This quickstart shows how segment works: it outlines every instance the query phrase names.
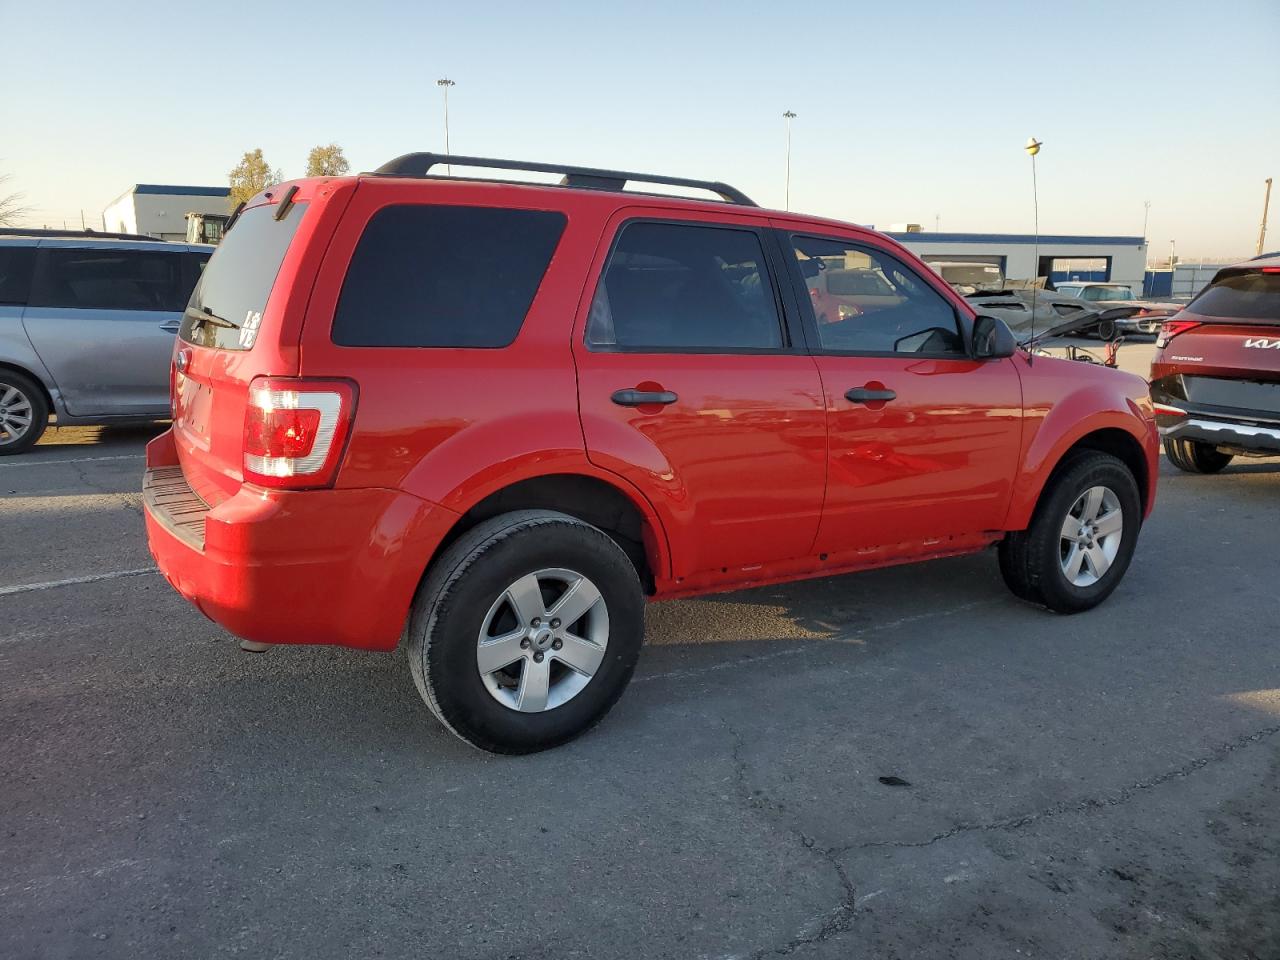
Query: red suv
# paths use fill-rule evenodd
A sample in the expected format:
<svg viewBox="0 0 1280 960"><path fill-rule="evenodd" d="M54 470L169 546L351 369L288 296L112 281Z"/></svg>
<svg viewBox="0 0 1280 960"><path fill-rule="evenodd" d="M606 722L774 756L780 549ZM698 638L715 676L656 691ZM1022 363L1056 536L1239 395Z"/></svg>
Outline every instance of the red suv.
<svg viewBox="0 0 1280 960"><path fill-rule="evenodd" d="M1220 471L1236 456L1280 456L1280 255L1270 255L1219 270L1210 285L1160 330L1151 372L1151 392L1168 459L1182 470L1201 474Z"/></svg>
<svg viewBox="0 0 1280 960"><path fill-rule="evenodd" d="M403 644L423 699L446 726L473 745L498 752L528 752L564 742L598 722L623 691L640 653L643 603L972 552L998 543L1001 570L1016 595L1065 613L1098 605L1122 578L1155 495L1158 441L1145 382L1103 367L1026 355L1001 321L975 313L915 256L882 235L844 223L762 210L726 184L546 165L413 153L362 177L312 179L271 187L240 214L204 273L184 317L173 365L173 428L148 446L145 497L149 545L167 580L211 619L253 642L337 644L387 652ZM562 173L555 186L431 176L430 168L443 164ZM627 181L708 189L722 199L702 201L623 191ZM835 275L844 314L817 322L813 292Z"/></svg>

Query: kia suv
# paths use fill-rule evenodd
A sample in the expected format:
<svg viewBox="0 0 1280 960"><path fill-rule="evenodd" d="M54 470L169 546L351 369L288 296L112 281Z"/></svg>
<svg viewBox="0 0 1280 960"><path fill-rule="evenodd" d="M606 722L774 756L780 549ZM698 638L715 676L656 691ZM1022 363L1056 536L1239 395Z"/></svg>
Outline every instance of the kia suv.
<svg viewBox="0 0 1280 960"><path fill-rule="evenodd" d="M1151 391L1158 423L1169 461L1182 470L1195 473L1215 473L1225 468L1235 456L1280 456L1280 255L1272 255L1220 269L1211 283L1180 312L1161 327L1151 370Z"/></svg>
<svg viewBox="0 0 1280 960"><path fill-rule="evenodd" d="M1156 492L1158 440L1144 380L1106 368L1025 354L1002 321L978 315L925 264L886 236L841 222L761 209L729 185L603 170L413 153L360 177L307 179L268 188L232 223L187 306L173 360L173 428L149 444L143 495L149 546L166 579L208 617L255 644L336 644L385 652L403 646L418 690L439 721L475 747L521 753L561 744L599 721L624 690L641 650L644 603L998 548L1000 568L1016 596L1067 614L1105 600L1123 577ZM561 174L554 186L435 175L445 166ZM628 183L709 191L718 199L696 200L626 190ZM819 318L816 307L834 298L846 309Z"/></svg>
<svg viewBox="0 0 1280 960"><path fill-rule="evenodd" d="M201 245L172 244L143 237L67 231L23 231L7 228L0 236L0 455L24 453L41 438L52 414L60 425L121 423L165 419L170 415L170 373L175 337L186 302L213 248Z"/></svg>

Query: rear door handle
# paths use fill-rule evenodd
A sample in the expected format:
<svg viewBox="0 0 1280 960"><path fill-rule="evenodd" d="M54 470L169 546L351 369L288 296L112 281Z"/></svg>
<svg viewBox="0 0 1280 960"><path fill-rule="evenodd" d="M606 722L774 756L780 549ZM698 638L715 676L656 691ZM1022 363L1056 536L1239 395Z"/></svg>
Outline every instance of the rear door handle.
<svg viewBox="0 0 1280 960"><path fill-rule="evenodd" d="M180 321L175 320L163 322L159 325L161 330L170 333L177 333L180 328Z"/></svg>
<svg viewBox="0 0 1280 960"><path fill-rule="evenodd" d="M614 403L623 406L666 405L672 404L678 400L677 394L669 391L644 391L631 388L618 390L612 394L611 398Z"/></svg>
<svg viewBox="0 0 1280 960"><path fill-rule="evenodd" d="M847 391L845 395L848 400L855 403L885 402L896 399L896 392L890 389L875 389L864 387L857 387Z"/></svg>

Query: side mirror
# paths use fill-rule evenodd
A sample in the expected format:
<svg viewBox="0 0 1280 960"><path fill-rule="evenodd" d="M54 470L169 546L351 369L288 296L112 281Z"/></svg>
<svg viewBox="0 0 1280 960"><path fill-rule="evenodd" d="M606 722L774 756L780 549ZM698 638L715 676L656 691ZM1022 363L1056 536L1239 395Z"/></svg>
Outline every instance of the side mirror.
<svg viewBox="0 0 1280 960"><path fill-rule="evenodd" d="M1002 319L988 315L981 315L975 318L973 329L973 352L975 358L981 360L1005 358L1013 356L1016 352L1017 344L1014 334Z"/></svg>

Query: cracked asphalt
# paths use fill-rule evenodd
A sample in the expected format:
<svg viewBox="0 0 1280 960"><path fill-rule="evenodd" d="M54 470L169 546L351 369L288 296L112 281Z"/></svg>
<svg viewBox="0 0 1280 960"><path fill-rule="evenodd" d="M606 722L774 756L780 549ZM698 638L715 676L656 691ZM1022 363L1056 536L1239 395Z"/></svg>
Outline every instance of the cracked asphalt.
<svg viewBox="0 0 1280 960"><path fill-rule="evenodd" d="M51 434L31 456L0 461L0 958L475 958L1219 958L1280 958L1280 550L1280 460L1238 462L1218 477L1190 477L1163 465L1159 502L1125 583L1102 609L1068 619L1018 603L1002 586L991 554L649 607L648 643L632 687L602 726L569 747L527 758L496 758L467 749L433 721L415 693L403 657L305 647L248 655L150 573L87 580L149 567L139 513L142 431L66 430Z"/></svg>

